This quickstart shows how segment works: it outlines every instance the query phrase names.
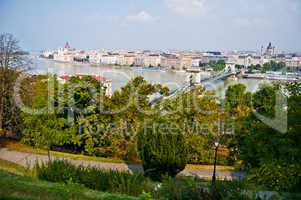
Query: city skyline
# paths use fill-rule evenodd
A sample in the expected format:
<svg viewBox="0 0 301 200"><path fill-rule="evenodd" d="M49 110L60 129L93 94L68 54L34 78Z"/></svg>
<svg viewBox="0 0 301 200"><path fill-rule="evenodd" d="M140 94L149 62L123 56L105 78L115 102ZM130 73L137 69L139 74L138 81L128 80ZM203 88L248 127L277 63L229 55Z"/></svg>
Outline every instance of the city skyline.
<svg viewBox="0 0 301 200"><path fill-rule="evenodd" d="M44 2L31 0L26 1L10 0L0 0L0 32L8 32L13 34L20 40L22 48L29 51L36 50L54 49L68 41L74 47L81 49L151 49L206 50L253 50L260 51L261 46L265 46L271 41L279 50L295 52L301 52L301 47L298 41L301 30L299 23L301 16L301 2L297 0L271 0L259 1L241 0L237 1L201 0L163 0L143 1L131 0L119 1L115 0L106 2L102 1L53 1Z"/></svg>

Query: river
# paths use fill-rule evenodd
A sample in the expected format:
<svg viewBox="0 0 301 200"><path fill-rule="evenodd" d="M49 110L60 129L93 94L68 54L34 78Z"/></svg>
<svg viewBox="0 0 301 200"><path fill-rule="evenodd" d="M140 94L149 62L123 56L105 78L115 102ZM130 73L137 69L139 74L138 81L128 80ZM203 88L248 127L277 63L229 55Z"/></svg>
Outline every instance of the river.
<svg viewBox="0 0 301 200"><path fill-rule="evenodd" d="M90 64L74 63L63 63L37 57L38 56L31 56L32 66L32 73L35 74L47 74L47 73L60 75L75 75L79 74L92 75L99 75L107 78L112 80L112 90L115 91L123 86L131 79L137 76L142 76L148 81L152 83L159 83L168 86L172 90L181 87L188 79L188 75L184 72L165 71L156 69L152 69L137 67L132 67L107 66L103 65L99 66L95 66ZM224 81L222 80L216 81L207 86L207 89L216 90L217 95L223 97L225 93L226 88L230 85L237 83L243 83L246 87L248 91L253 92L257 90L260 84L267 81L262 80L248 79L239 79L236 81Z"/></svg>

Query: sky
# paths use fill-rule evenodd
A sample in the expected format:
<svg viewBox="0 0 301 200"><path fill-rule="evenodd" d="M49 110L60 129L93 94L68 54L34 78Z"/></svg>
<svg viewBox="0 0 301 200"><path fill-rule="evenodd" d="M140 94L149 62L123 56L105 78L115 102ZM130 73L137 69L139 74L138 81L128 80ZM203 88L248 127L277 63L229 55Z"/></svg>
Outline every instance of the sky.
<svg viewBox="0 0 301 200"><path fill-rule="evenodd" d="M68 41L72 47L80 49L123 49L132 50L136 49L189 50L218 50L222 51L231 50L260 50L262 45L266 46L270 41L279 50L301 52L301 0L0 0L0 33L12 33L20 42L21 47L27 51L54 49L61 47Z"/></svg>

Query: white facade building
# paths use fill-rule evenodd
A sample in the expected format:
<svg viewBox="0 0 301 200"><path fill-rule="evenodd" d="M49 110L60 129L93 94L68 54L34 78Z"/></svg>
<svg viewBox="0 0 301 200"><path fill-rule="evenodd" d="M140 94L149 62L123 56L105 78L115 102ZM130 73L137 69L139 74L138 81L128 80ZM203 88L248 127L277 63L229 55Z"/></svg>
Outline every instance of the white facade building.
<svg viewBox="0 0 301 200"><path fill-rule="evenodd" d="M119 54L112 54L108 55L103 55L101 58L101 62L102 64L113 65L117 65L118 63L119 58Z"/></svg>
<svg viewBox="0 0 301 200"><path fill-rule="evenodd" d="M100 52L94 51L92 51L88 53L89 57L89 62L95 64L99 64L101 63L101 59L102 55Z"/></svg>
<svg viewBox="0 0 301 200"><path fill-rule="evenodd" d="M66 62L70 62L74 61L74 57L76 56L76 50L72 48L70 48L69 44L67 43L69 42L67 42L64 48L57 49L59 50L53 54L53 59L56 61Z"/></svg>
<svg viewBox="0 0 301 200"><path fill-rule="evenodd" d="M267 58L262 57L264 56L252 55L233 55L228 57L227 61L233 63L237 65L242 65L246 67L248 67L252 65L262 65L268 62L270 62L271 59Z"/></svg>
<svg viewBox="0 0 301 200"><path fill-rule="evenodd" d="M148 54L150 55L146 55L144 58L144 66L149 67L149 66L156 67L157 67L161 65L162 57L161 55L157 54Z"/></svg>
<svg viewBox="0 0 301 200"><path fill-rule="evenodd" d="M192 67L199 67L202 62L202 59L197 57L193 58L192 59Z"/></svg>

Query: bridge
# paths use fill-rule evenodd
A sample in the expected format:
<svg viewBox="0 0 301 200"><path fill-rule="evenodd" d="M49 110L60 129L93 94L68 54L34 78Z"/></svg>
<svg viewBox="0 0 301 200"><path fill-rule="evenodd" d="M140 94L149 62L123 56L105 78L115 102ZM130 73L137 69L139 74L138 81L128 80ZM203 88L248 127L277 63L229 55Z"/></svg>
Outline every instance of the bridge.
<svg viewBox="0 0 301 200"><path fill-rule="evenodd" d="M230 65L226 65L225 69L208 77L201 79L200 82L196 83L192 83L194 82L191 80L192 77L190 77L190 80L189 83L185 83L182 87L174 90L170 92L171 93L167 96L165 96L159 95L161 96L157 97L150 101L150 105L153 106L155 106L160 100L164 100L171 99L175 97L179 94L183 92L188 92L192 90L196 86L201 85L205 85L211 82L217 81L218 80L222 80L226 78L237 74L240 73L240 70L236 70L234 65L232 64L228 64Z"/></svg>

